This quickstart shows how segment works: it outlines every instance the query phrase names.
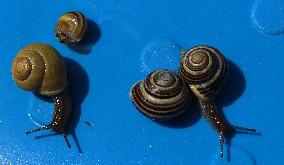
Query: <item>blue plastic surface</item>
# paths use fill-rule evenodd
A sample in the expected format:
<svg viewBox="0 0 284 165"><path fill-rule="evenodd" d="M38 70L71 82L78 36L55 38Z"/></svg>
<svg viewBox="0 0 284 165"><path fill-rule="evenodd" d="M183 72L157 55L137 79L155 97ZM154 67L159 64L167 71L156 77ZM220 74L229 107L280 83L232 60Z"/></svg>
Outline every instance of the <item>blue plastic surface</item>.
<svg viewBox="0 0 284 165"><path fill-rule="evenodd" d="M1 9L0 52L0 153L0 163L7 164L147 164L202 164L207 165L232 164L284 164L284 122L283 118L284 112L283 96L284 90L283 64L284 58L284 16L283 12L284 1L280 0L213 1L207 0L177 0L95 0L31 0L27 1L9 0L0 0ZM128 96L131 85L143 78L150 72L158 68L167 68L177 71L180 52L199 44L208 44L217 48L230 60L231 76L224 89L218 97L218 105L230 123L251 128L256 128L261 135L236 134L231 140L230 145L225 145L225 157L220 160L218 135L197 112L190 111L171 123L161 124L153 121L140 114L133 106ZM25 132L50 122L54 104L47 99L20 89L13 82L10 69L13 58L21 48L33 42L43 42L53 45L65 58L69 73L70 84L74 105L74 113L70 120L68 136L73 149L68 149L62 136L45 131L27 136ZM78 10L87 16L90 26L86 40L76 48L70 48L59 43L54 37L53 30L57 20L64 12ZM94 124L90 126L84 122L90 122Z"/></svg>

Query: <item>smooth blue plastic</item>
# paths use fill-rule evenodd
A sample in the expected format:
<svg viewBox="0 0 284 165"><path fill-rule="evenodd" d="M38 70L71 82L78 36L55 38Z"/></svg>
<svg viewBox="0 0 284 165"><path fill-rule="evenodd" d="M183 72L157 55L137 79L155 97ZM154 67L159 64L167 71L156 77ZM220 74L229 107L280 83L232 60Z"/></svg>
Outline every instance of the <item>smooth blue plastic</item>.
<svg viewBox="0 0 284 165"><path fill-rule="evenodd" d="M11 0L0 0L1 11L0 54L0 164L100 164L105 165L150 164L218 165L222 164L239 165L270 164L279 165L284 163L284 119L284 104L283 100L284 86L283 68L284 54L284 26L283 15L284 2L280 0L213 1L207 0L177 0L48 0L31 0L27 1ZM129 92L132 85L143 78L150 72L159 68L166 68L177 71L181 52L199 44L215 46L227 57L230 67L230 77L225 87L217 97L217 102L221 111L230 123L250 128L255 128L260 135L236 134L225 147L224 158L219 157L220 152L218 135L200 115L196 106L172 122L159 123L145 117L136 110L129 99ZM48 43L55 47L65 59L69 73L69 80L74 106L73 113L68 128L68 135L72 148L68 148L62 136L46 130L26 136L25 131L34 129L51 121L53 107L52 100L20 89L14 83L11 77L11 62L21 48L33 42ZM77 46L71 48L58 42L54 36L53 29L58 18L64 13L73 10L79 10L88 17L89 28L86 38Z"/></svg>

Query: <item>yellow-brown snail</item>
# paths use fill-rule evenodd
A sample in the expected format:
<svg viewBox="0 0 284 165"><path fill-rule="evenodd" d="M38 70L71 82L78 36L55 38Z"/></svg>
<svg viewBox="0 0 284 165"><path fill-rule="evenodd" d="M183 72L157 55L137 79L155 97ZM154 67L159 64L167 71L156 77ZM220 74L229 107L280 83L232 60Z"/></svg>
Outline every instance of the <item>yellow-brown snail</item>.
<svg viewBox="0 0 284 165"><path fill-rule="evenodd" d="M71 11L73 12L68 12L59 18L56 24L55 29L54 31L58 41L62 43L67 43L67 44L71 43L75 43L81 41L86 33L87 32L88 24L86 18L81 12L77 11Z"/></svg>
<svg viewBox="0 0 284 165"><path fill-rule="evenodd" d="M52 122L48 125L35 130L29 131L26 133L28 134L42 130L46 130L51 129L56 132L60 134L64 137L68 147L71 147L66 135L65 130L65 126L72 109L72 105L70 97L67 88L67 73L63 59L59 53L51 46L47 44L39 43L35 43L27 46L21 49L16 56L13 61L12 68L12 76L17 86L25 90L37 92L43 95L49 96L53 96L54 100L54 110Z"/></svg>
<svg viewBox="0 0 284 165"><path fill-rule="evenodd" d="M224 84L226 80L228 74L227 63L225 58L220 51L215 48L208 46L196 46L187 51L183 56L180 63L180 74L184 80L188 83L193 93L195 94L199 101L200 110L202 115L220 135L221 158L223 155L223 149L224 137L236 129L253 132L257 131L254 129L250 129L237 126L231 125L226 122L218 111L215 102L213 98L220 90Z"/></svg>
<svg viewBox="0 0 284 165"><path fill-rule="evenodd" d="M144 80L140 81L134 85L131 89L130 94L131 99L133 103L140 112L149 117L154 119L161 120L168 120L173 118L177 116L186 110L189 106L191 102L191 94L188 88L183 81L179 75L174 72L166 70L158 70L149 74Z"/></svg>

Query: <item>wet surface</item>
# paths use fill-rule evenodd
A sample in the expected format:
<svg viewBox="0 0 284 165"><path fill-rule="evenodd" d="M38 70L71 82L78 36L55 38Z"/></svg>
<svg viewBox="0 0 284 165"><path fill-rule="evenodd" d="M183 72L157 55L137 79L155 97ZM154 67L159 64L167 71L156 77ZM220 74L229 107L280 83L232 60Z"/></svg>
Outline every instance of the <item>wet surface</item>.
<svg viewBox="0 0 284 165"><path fill-rule="evenodd" d="M25 164L87 164L91 162L95 164L228 164L283 164L284 132L282 116L284 107L282 103L284 90L283 67L284 56L283 41L283 0L213 1L204 0L194 1L157 1L147 0L143 1L103 0L91 1L63 0L65 1L45 0L41 1L35 0L21 2L11 0L0 2L3 7L0 12L3 16L1 21L0 42L0 122L0 163ZM161 124L151 120L140 114L133 106L128 95L131 85L157 69L178 70L181 52L199 44L215 46L231 61L232 75L216 100L229 122L234 124L254 128L261 132L261 136L241 135L237 134L232 139L230 153L224 153L224 159L219 159L219 146L218 135L200 115L199 111L194 106L181 116L168 123ZM28 137L25 132L51 121L53 109L52 101L18 88L11 78L11 62L18 51L23 47L33 42L43 42L53 45L64 58L71 77L69 78L74 108L68 127L68 135L72 148L68 149L63 138L48 131L43 131ZM89 36L73 49L59 43L54 36L53 31L56 21L64 12L78 10L84 13L90 22ZM90 127L86 125L87 120L95 124ZM230 161L226 160L228 156L232 157Z"/></svg>

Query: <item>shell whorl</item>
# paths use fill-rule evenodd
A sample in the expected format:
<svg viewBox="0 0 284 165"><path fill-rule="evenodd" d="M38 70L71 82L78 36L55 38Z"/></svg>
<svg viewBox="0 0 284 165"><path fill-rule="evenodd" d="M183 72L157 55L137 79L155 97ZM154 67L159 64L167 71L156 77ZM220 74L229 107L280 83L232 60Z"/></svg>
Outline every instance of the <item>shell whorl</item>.
<svg viewBox="0 0 284 165"><path fill-rule="evenodd" d="M159 70L149 74L144 80L140 81L134 85L131 89L130 94L131 99L137 109L145 115L154 119L161 120L167 120L179 115L187 109L191 103L191 94L181 77L175 73L170 71L164 70Z"/></svg>
<svg viewBox="0 0 284 165"><path fill-rule="evenodd" d="M36 91L44 95L54 95L62 92L65 88L67 84L67 78L66 71L63 59L60 55L52 46L46 44L38 43L34 43L36 44L31 44L27 46L20 50L16 56L13 61L12 68L12 77L16 84L16 85L25 90L32 91Z"/></svg>
<svg viewBox="0 0 284 165"><path fill-rule="evenodd" d="M87 30L88 25L87 22L86 18L81 12L77 11L72 11L74 12L68 12L64 14L64 15L60 17L56 24L55 30L55 34L59 42L66 43L70 43L79 42L84 36Z"/></svg>
<svg viewBox="0 0 284 165"><path fill-rule="evenodd" d="M180 73L182 77L190 86L193 92L197 97L202 98L207 98L217 94L223 85L226 79L227 75L227 64L226 60L220 51L215 48L208 46L196 46L191 49L184 54L181 61L180 66Z"/></svg>

